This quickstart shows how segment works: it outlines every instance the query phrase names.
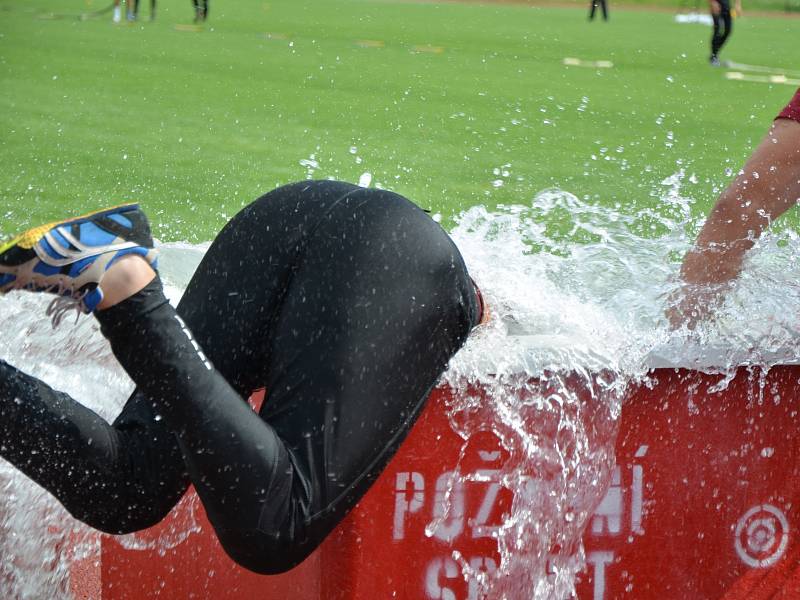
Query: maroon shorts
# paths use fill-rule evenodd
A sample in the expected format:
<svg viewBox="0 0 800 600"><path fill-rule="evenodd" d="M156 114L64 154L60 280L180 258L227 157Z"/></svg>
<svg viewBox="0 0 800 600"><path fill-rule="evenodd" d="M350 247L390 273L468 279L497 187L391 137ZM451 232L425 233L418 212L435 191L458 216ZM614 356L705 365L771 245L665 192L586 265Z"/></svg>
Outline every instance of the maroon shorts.
<svg viewBox="0 0 800 600"><path fill-rule="evenodd" d="M800 89L798 89L794 96L787 106L780 113L777 118L784 118L794 120L800 122Z"/></svg>

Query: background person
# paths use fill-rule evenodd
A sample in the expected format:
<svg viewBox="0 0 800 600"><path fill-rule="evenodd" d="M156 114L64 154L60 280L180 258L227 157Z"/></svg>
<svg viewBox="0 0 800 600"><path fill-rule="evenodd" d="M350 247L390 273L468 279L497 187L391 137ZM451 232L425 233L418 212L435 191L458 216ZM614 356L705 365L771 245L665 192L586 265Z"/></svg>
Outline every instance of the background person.
<svg viewBox="0 0 800 600"><path fill-rule="evenodd" d="M607 4L607 0L591 0L589 18L590 22L594 19L596 9L599 3L601 8L604 21L608 20Z"/></svg>
<svg viewBox="0 0 800 600"><path fill-rule="evenodd" d="M198 23L206 21L208 16L209 10L209 0L192 0L192 2L195 14L194 22Z"/></svg>
<svg viewBox="0 0 800 600"><path fill-rule="evenodd" d="M711 46L710 64L713 66L721 66L718 56L720 51L730 36L732 31L733 15L731 11L729 0L709 0L709 5L713 23ZM741 5L740 0L736 0L736 6L735 10L737 16L741 15Z"/></svg>

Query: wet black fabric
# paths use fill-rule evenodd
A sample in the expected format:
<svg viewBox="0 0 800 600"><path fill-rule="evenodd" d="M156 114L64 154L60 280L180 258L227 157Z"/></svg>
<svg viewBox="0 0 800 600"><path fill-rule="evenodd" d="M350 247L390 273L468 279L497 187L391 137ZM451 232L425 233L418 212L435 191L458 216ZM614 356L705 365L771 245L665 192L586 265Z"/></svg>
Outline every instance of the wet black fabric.
<svg viewBox="0 0 800 600"><path fill-rule="evenodd" d="M303 182L274 190L244 209L220 233L205 256L176 311L166 302L157 281L129 300L97 315L118 359L139 387L112 426L63 394L0 361L0 453L56 495L73 515L104 531L123 534L159 522L192 482L225 549L240 564L260 573L277 573L295 566L315 548L354 505L385 466L419 414L433 385L480 317L476 294L459 252L446 234L422 211L400 195L335 182ZM268 395L258 415L243 399L263 387Z"/></svg>

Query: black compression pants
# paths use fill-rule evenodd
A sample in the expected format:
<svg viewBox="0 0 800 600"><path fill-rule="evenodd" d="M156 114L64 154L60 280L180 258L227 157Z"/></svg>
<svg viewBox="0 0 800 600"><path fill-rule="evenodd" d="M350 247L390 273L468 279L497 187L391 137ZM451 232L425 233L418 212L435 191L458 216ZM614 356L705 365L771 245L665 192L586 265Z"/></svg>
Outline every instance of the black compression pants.
<svg viewBox="0 0 800 600"><path fill-rule="evenodd" d="M712 14L713 26L713 31L711 43L711 53L712 57L716 57L730 35L732 30L732 16L730 11L730 7L727 1L719 0L720 10L719 14Z"/></svg>
<svg viewBox="0 0 800 600"><path fill-rule="evenodd" d="M175 311L165 300L157 279L136 296L96 314L117 358L138 387L112 425L62 393L0 361L0 451L5 458L54 494L74 516L105 532L125 533L156 524L193 483L224 548L235 561L259 573L278 573L295 566L314 550L367 490L400 445L445 366L480 318L477 297L459 252L446 234L422 211L397 194L334 182L303 182L274 190L244 209L221 232L208 251ZM268 392L258 415L243 400L260 387Z"/></svg>
<svg viewBox="0 0 800 600"><path fill-rule="evenodd" d="M603 17L604 20L608 20L608 16L607 5L606 0L591 0L590 12L589 16L589 20L593 20L595 16L595 12L598 5L599 4L601 8Z"/></svg>

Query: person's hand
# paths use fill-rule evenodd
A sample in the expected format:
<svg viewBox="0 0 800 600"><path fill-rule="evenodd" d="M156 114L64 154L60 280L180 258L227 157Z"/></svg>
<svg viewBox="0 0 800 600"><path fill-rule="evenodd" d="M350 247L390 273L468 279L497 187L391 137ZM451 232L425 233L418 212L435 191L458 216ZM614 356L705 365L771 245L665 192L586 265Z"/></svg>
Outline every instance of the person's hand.
<svg viewBox="0 0 800 600"><path fill-rule="evenodd" d="M710 0L710 9L712 14L716 16L720 14L721 12L721 4L716 0Z"/></svg>
<svg viewBox="0 0 800 600"><path fill-rule="evenodd" d="M677 281L679 286L671 292L668 297L665 312L671 327L677 329L684 326L693 331L699 322L708 318L721 303L734 280L738 277L744 253L753 244L748 240L729 240L724 243L704 243L708 240L700 240L701 246L695 245L685 254ZM726 224L732 220L717 204L716 220ZM708 220L702 231L715 235L720 229L708 226ZM715 219L713 211L710 220Z"/></svg>
<svg viewBox="0 0 800 600"><path fill-rule="evenodd" d="M693 331L699 323L709 317L722 300L726 286L722 285L692 285L683 283L680 287L672 292L667 299L667 306L665 310L665 315L669 322L671 329L678 329L684 326Z"/></svg>

